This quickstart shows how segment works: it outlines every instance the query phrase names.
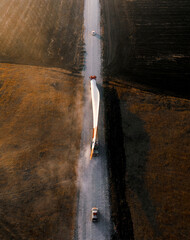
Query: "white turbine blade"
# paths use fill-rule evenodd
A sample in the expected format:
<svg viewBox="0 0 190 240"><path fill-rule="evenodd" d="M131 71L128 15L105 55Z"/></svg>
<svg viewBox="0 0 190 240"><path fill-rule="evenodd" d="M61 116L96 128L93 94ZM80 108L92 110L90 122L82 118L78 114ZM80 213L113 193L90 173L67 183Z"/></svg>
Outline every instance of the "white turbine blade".
<svg viewBox="0 0 190 240"><path fill-rule="evenodd" d="M92 101L93 117L93 128L97 128L98 126L99 109L100 96L99 91L96 84L96 80L91 80L91 89Z"/></svg>
<svg viewBox="0 0 190 240"><path fill-rule="evenodd" d="M99 112L100 96L99 91L96 84L96 80L92 79L91 82L91 90L92 102L93 118L93 134L92 143L90 159L92 158L94 150L97 134L98 122Z"/></svg>

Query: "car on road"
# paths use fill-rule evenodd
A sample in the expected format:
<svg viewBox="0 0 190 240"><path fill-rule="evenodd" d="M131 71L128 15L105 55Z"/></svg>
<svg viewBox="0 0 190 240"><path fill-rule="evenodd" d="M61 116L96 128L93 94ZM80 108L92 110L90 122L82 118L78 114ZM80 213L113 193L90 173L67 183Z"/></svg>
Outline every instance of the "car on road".
<svg viewBox="0 0 190 240"><path fill-rule="evenodd" d="M91 32L92 36L95 36L97 34L95 33L97 32L93 31Z"/></svg>
<svg viewBox="0 0 190 240"><path fill-rule="evenodd" d="M97 222L98 220L98 208L94 207L91 209L91 218L92 222Z"/></svg>

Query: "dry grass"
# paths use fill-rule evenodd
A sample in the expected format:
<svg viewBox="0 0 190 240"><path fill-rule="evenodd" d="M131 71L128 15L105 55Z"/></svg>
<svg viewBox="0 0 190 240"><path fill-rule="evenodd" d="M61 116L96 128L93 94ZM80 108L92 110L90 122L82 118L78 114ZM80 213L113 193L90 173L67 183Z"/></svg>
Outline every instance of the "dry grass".
<svg viewBox="0 0 190 240"><path fill-rule="evenodd" d="M69 72L56 68L46 68L5 64L0 64L0 156L0 238L4 240L7 239L71 239L75 221L76 199L76 168L80 145L80 140L82 116L82 78L78 75L73 75Z"/></svg>
<svg viewBox="0 0 190 240"><path fill-rule="evenodd" d="M0 38L0 60L4 62L39 65L44 66L51 66L62 67L65 69L78 69L82 61L82 56L79 55L82 48L83 33L82 29L83 23L83 1L73 0L68 1L66 0L20 0L1 0L0 7L0 27L1 31Z"/></svg>
<svg viewBox="0 0 190 240"><path fill-rule="evenodd" d="M117 87L117 91L120 97L125 150L126 158L126 181L127 185L126 194L126 200L129 205L132 217L135 239L170 239L174 240L183 239L188 239L190 226L189 215L189 189L189 171L190 167L189 163L190 153L190 101L188 100L158 95L150 93L133 88L125 88Z"/></svg>

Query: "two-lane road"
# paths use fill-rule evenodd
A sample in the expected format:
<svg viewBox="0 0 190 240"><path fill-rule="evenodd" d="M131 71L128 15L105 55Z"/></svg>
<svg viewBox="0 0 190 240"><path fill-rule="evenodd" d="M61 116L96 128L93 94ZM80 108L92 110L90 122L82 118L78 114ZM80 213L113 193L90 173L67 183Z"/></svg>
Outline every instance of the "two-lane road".
<svg viewBox="0 0 190 240"><path fill-rule="evenodd" d="M99 0L85 0L84 19L84 23L85 31L84 35L86 55L85 61L84 78L85 97L84 114L83 129L81 143L81 150L79 162L79 191L78 208L77 221L76 240L110 240L110 206L109 201L108 180L107 163L105 149L104 122L104 109L101 73L101 60L100 25L100 11ZM90 75L97 75L97 84L100 91L100 108L98 128L98 137L100 144L99 150L100 152L99 157L93 158L90 161L90 145L92 137L92 108L89 78ZM91 218L91 208L96 206L99 210L99 221L96 223L92 223ZM91 33L93 29L97 34L93 37Z"/></svg>

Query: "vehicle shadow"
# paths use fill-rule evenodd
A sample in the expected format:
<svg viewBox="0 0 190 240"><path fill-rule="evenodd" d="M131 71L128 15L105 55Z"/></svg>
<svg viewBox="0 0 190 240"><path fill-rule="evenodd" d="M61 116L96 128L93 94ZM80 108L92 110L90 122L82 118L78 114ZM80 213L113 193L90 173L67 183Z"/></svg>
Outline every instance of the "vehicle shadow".
<svg viewBox="0 0 190 240"><path fill-rule="evenodd" d="M100 234L104 236L104 239L110 240L109 238L108 231L107 231L110 227L110 219L108 219L102 214L101 213L101 209L100 209L98 222L96 223L95 223L98 230L99 231L102 233Z"/></svg>
<svg viewBox="0 0 190 240"><path fill-rule="evenodd" d="M133 225L129 206L128 205L126 196L127 188L129 188L134 192L135 192L141 202L142 208L146 215L150 224L154 230L156 237L159 233L159 229L155 217L156 210L147 190L146 189L144 178L148 153L150 144L149 137L145 130L143 121L134 114L128 111L124 115L125 119L122 120L125 124L122 129L122 124L120 108L120 102L115 88L105 87L105 112L106 134L108 161L110 181L112 212L112 218L115 228L115 232L113 235L112 239L134 239L133 230ZM125 130L125 137L123 136L123 129Z"/></svg>
<svg viewBox="0 0 190 240"><path fill-rule="evenodd" d="M103 40L103 37L99 34L96 33L96 35L94 37L98 38L99 40Z"/></svg>

